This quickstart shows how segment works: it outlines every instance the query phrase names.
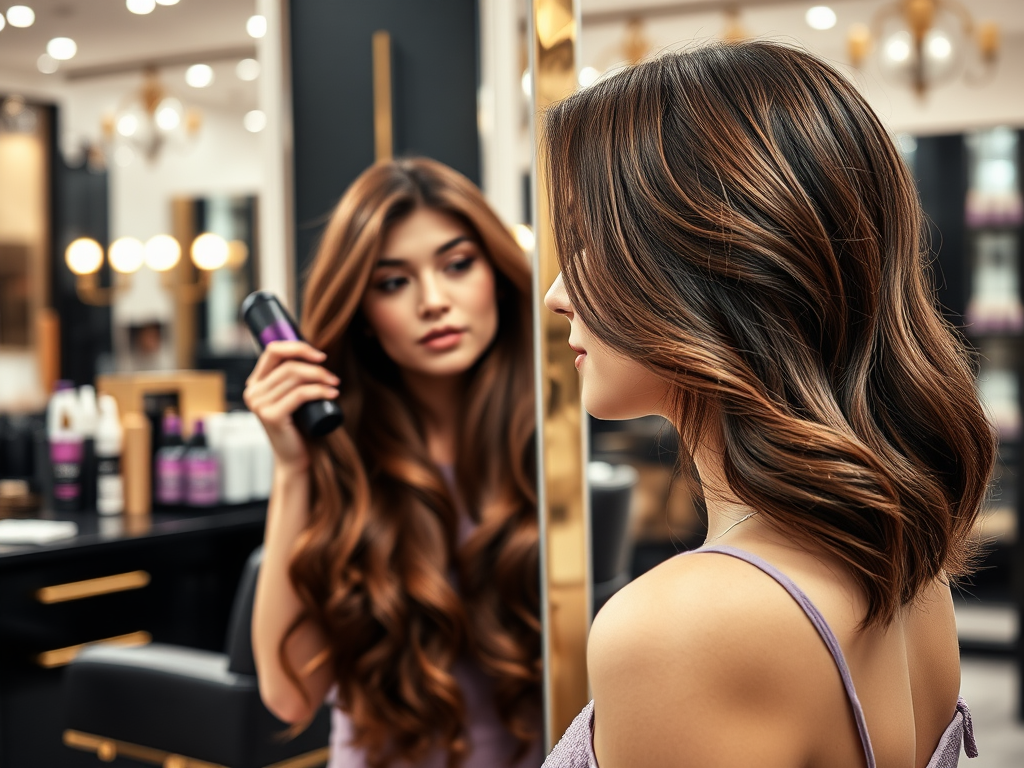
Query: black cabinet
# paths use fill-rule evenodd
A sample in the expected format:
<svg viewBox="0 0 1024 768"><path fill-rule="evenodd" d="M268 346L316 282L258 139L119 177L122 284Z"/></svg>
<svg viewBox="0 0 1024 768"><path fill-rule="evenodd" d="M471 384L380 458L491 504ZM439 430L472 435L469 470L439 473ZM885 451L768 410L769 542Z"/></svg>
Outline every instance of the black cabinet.
<svg viewBox="0 0 1024 768"><path fill-rule="evenodd" d="M245 559L262 540L265 504L218 510L210 514L157 514L140 523L123 518L103 519L93 514L64 515L80 525L77 537L45 546L0 546L0 768L72 768L101 765L95 756L63 746L62 670L83 644L107 641L134 645L151 641L222 651L232 602ZM111 765L131 765L120 759Z"/></svg>

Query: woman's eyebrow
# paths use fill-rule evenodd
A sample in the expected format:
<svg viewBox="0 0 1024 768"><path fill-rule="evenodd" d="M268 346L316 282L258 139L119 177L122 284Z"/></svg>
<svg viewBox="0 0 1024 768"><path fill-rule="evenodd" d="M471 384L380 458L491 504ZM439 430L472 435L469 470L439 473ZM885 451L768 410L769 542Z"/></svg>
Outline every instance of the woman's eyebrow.
<svg viewBox="0 0 1024 768"><path fill-rule="evenodd" d="M477 242L468 235L460 235L445 243L435 250L434 257L442 255L449 250L465 242ZM399 258L389 258L380 258L375 264L373 268L403 267L407 265L407 260Z"/></svg>

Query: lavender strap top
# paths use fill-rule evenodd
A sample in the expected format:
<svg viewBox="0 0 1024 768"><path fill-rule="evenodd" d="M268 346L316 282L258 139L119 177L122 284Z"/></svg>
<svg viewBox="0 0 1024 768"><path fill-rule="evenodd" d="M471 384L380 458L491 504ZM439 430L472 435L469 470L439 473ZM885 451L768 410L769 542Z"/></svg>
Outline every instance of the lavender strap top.
<svg viewBox="0 0 1024 768"><path fill-rule="evenodd" d="M793 598L803 610L827 646L838 668L852 708L868 768L877 768L862 707L857 696L851 675L838 641L825 619L804 592L788 577L772 565L753 554L728 546L710 546L693 551L703 553L712 552L728 555L744 561L758 568L779 583ZM542 768L599 768L593 749L594 704L592 700L571 724L544 763ZM936 748L925 768L956 768L962 744L968 757L976 757L978 752L974 736L970 712L963 698L959 698L952 720L942 735Z"/></svg>

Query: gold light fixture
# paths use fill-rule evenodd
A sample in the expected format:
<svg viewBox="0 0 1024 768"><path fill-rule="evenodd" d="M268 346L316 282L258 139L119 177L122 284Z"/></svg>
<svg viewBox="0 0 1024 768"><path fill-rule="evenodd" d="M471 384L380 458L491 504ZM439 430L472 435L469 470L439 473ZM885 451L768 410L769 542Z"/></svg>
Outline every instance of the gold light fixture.
<svg viewBox="0 0 1024 768"><path fill-rule="evenodd" d="M202 117L198 109L184 106L181 100L169 92L162 83L155 67L148 67L143 70L143 84L123 99L115 112L106 114L101 122L105 140L119 162L125 162L120 153L126 152L132 157L137 149L149 161L155 161L164 147L173 143L183 143L195 136L201 127Z"/></svg>
<svg viewBox="0 0 1024 768"><path fill-rule="evenodd" d="M999 49L999 28L994 22L984 22L976 25L967 7L958 0L892 0L881 7L875 14L870 25L854 24L847 33L848 53L852 64L859 68L865 63L874 46L879 50L878 63L884 75L892 81L909 87L922 98L929 89L953 79L963 72L970 83L976 84L991 76L994 71Z"/></svg>
<svg viewBox="0 0 1024 768"><path fill-rule="evenodd" d="M194 303L202 300L209 288L211 272L226 266L237 266L245 261L247 253L244 243L237 242L227 243L221 236L211 233L204 233L195 238L190 248L191 260L197 268L194 280L175 279L175 269L180 263L182 249L177 240L169 235L161 234L151 237L145 244L134 238L126 237L117 239L110 245L106 257L114 273L112 287L100 287L97 276L104 263L103 247L93 238L83 237L72 241L65 250L65 260L68 267L76 276L76 290L82 302L95 306L109 306L116 297L129 289L131 284L130 275L138 270L143 264L160 273L162 286L183 302Z"/></svg>

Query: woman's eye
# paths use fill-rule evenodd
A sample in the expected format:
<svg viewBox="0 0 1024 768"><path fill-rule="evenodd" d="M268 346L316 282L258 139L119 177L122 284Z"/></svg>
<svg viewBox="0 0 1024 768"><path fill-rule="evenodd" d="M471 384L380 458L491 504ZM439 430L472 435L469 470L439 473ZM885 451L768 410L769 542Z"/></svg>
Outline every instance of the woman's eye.
<svg viewBox="0 0 1024 768"><path fill-rule="evenodd" d="M396 291L406 284L409 281L404 277L392 277L379 281L376 285L377 289L385 293L391 293Z"/></svg>
<svg viewBox="0 0 1024 768"><path fill-rule="evenodd" d="M477 257L466 257L454 260L447 265L446 269L451 272L459 273L468 271Z"/></svg>

